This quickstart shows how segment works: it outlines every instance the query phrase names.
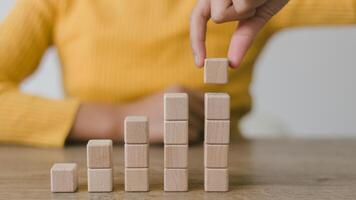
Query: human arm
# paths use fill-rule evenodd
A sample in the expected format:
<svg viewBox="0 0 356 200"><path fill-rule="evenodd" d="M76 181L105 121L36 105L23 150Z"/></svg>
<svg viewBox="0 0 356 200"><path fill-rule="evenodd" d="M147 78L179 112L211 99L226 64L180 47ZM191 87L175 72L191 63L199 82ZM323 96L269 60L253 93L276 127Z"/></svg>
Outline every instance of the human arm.
<svg viewBox="0 0 356 200"><path fill-rule="evenodd" d="M149 117L150 143L163 143L163 95L167 92L183 92L188 94L189 98L189 138L190 142L198 141L201 137L204 129L203 96L201 92L189 89L179 86L174 86L147 96L126 104L114 105L91 103L82 103L79 108L69 137L70 140L81 141L98 138L106 138L118 141L123 142L123 132L124 120L126 116L135 115L141 115Z"/></svg>
<svg viewBox="0 0 356 200"><path fill-rule="evenodd" d="M46 50L52 43L52 32L54 24L55 12L55 3L49 0L35 1L20 0L16 4L14 8L7 18L0 25L0 129L0 142L21 144L39 146L44 146L59 147L63 145L74 120L80 101L73 99L55 100L22 93L19 89L20 83L32 73L36 70L42 56Z"/></svg>

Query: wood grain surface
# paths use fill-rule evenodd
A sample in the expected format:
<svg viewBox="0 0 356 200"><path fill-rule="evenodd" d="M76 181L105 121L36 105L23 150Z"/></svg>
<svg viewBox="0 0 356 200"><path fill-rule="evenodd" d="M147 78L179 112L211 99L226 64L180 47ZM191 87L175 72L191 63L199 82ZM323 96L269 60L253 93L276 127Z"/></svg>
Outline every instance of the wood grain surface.
<svg viewBox="0 0 356 200"><path fill-rule="evenodd" d="M114 145L114 192L108 193L87 193L86 163L86 150L85 145L72 146L61 149L42 149L26 147L6 146L0 146L0 199L143 199L202 199L206 200L225 199L257 200L262 199L281 199L285 200L292 199L356 199L356 140L313 140L309 141L301 140L281 140L277 141L258 141L239 143L231 143L229 156L229 174L230 180L229 192L219 193L204 192L203 145L189 146L189 192L163 192L163 146L150 146L150 192L134 193L124 192L124 147L120 145ZM50 169L53 163L61 162L78 162L79 188L76 193L50 193Z"/></svg>

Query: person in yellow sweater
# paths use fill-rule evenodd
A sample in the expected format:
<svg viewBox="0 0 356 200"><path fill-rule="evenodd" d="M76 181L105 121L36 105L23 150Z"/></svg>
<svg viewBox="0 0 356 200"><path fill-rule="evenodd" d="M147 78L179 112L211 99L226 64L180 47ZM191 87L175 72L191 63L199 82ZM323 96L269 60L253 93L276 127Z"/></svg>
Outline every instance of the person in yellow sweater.
<svg viewBox="0 0 356 200"><path fill-rule="evenodd" d="M162 138L162 94L167 91L188 92L190 97L190 140L196 140L203 129L203 101L200 94L206 91L223 91L231 94L232 133L238 136L237 121L251 109L249 90L254 62L265 44L272 35L283 28L310 25L352 24L356 22L356 0L292 0L275 16L269 20L287 2L282 0L240 0L209 1L173 0L141 1L116 0L19 0L10 14L0 25L0 142L47 147L62 147L67 139L83 141L94 138L109 138L122 141L123 120L126 115L147 115L150 119L151 142L160 142ZM26 94L19 91L18 87L21 82L35 71L46 49L51 46L55 46L59 54L66 98L62 100L55 100ZM199 67L205 57L225 57L228 55L232 67L239 65L238 69L229 71L229 84L214 86L203 85L202 70L195 67L194 60ZM191 28L191 37L195 58L191 55L189 19L193 9ZM210 22L205 26L210 17L220 25ZM237 24L236 20L240 20L240 27L236 29ZM275 2L271 8L270 2Z"/></svg>

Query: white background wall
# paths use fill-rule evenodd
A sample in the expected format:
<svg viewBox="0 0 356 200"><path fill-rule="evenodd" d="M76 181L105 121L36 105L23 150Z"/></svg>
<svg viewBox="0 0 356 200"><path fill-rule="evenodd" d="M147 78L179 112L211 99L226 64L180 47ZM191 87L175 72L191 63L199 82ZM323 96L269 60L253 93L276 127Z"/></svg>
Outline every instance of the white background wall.
<svg viewBox="0 0 356 200"><path fill-rule="evenodd" d="M340 27L338 28L328 28L300 29L285 31L278 34L272 39L264 50L257 63L252 90L254 101L254 111L244 119L240 125L245 135L252 138L293 137L303 138L334 137L356 137L356 27ZM63 96L58 59L55 51L53 48L48 51L36 73L23 83L21 87L25 92L43 95L50 97L59 98ZM15 0L0 0L0 21L4 18L14 4Z"/></svg>

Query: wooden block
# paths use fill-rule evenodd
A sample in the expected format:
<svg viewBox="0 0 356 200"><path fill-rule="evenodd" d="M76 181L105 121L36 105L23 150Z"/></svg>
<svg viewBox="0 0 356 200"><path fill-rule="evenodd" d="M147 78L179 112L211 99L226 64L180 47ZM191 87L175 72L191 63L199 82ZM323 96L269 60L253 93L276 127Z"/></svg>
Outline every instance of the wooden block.
<svg viewBox="0 0 356 200"><path fill-rule="evenodd" d="M228 69L229 63L227 58L207 58L206 60L205 58L204 73L204 83L222 84L226 84L228 81Z"/></svg>
<svg viewBox="0 0 356 200"><path fill-rule="evenodd" d="M188 144L188 121L164 121L164 143L167 144Z"/></svg>
<svg viewBox="0 0 356 200"><path fill-rule="evenodd" d="M149 185L148 172L148 168L125 168L125 191L135 192L144 191L149 191Z"/></svg>
<svg viewBox="0 0 356 200"><path fill-rule="evenodd" d="M205 168L205 176L204 185L205 191L212 192L224 192L228 191L229 187L229 180L228 169L217 169Z"/></svg>
<svg viewBox="0 0 356 200"><path fill-rule="evenodd" d="M205 167L212 168L227 168L228 166L228 155L229 145L213 145L205 144L204 147L204 163Z"/></svg>
<svg viewBox="0 0 356 200"><path fill-rule="evenodd" d="M225 120L230 118L230 96L226 93L205 93L205 118L211 120L221 120L225 119Z"/></svg>
<svg viewBox="0 0 356 200"><path fill-rule="evenodd" d="M165 145L164 148L164 167L167 168L187 168L188 166L188 145Z"/></svg>
<svg viewBox="0 0 356 200"><path fill-rule="evenodd" d="M51 191L54 192L74 192L77 190L78 180L77 164L75 163L57 163L52 166L52 167L50 171L51 175Z"/></svg>
<svg viewBox="0 0 356 200"><path fill-rule="evenodd" d="M99 168L111 168L112 166L112 150L113 152L112 140L103 139L100 139L96 140L90 140L87 144L87 167L92 169Z"/></svg>
<svg viewBox="0 0 356 200"><path fill-rule="evenodd" d="M149 164L148 149L149 148L148 144L125 144L125 167L130 168L147 168Z"/></svg>
<svg viewBox="0 0 356 200"><path fill-rule="evenodd" d="M205 129L204 134L205 132L205 138L204 142L208 144L229 144L230 140L230 120L205 120Z"/></svg>
<svg viewBox="0 0 356 200"><path fill-rule="evenodd" d="M88 179L88 191L91 192L111 192L113 189L113 172L111 168L105 169L92 169L88 168L88 175L87 173Z"/></svg>
<svg viewBox="0 0 356 200"><path fill-rule="evenodd" d="M130 144L143 144L148 143L148 136L149 131L148 118L145 116L129 116L125 118L125 122L124 124L125 128L124 133L124 137L125 143Z"/></svg>
<svg viewBox="0 0 356 200"><path fill-rule="evenodd" d="M169 120L188 120L189 113L188 112L188 95L185 93L165 93L164 96L164 119L168 121Z"/></svg>
<svg viewBox="0 0 356 200"><path fill-rule="evenodd" d="M188 191L188 169L164 169L164 191Z"/></svg>

